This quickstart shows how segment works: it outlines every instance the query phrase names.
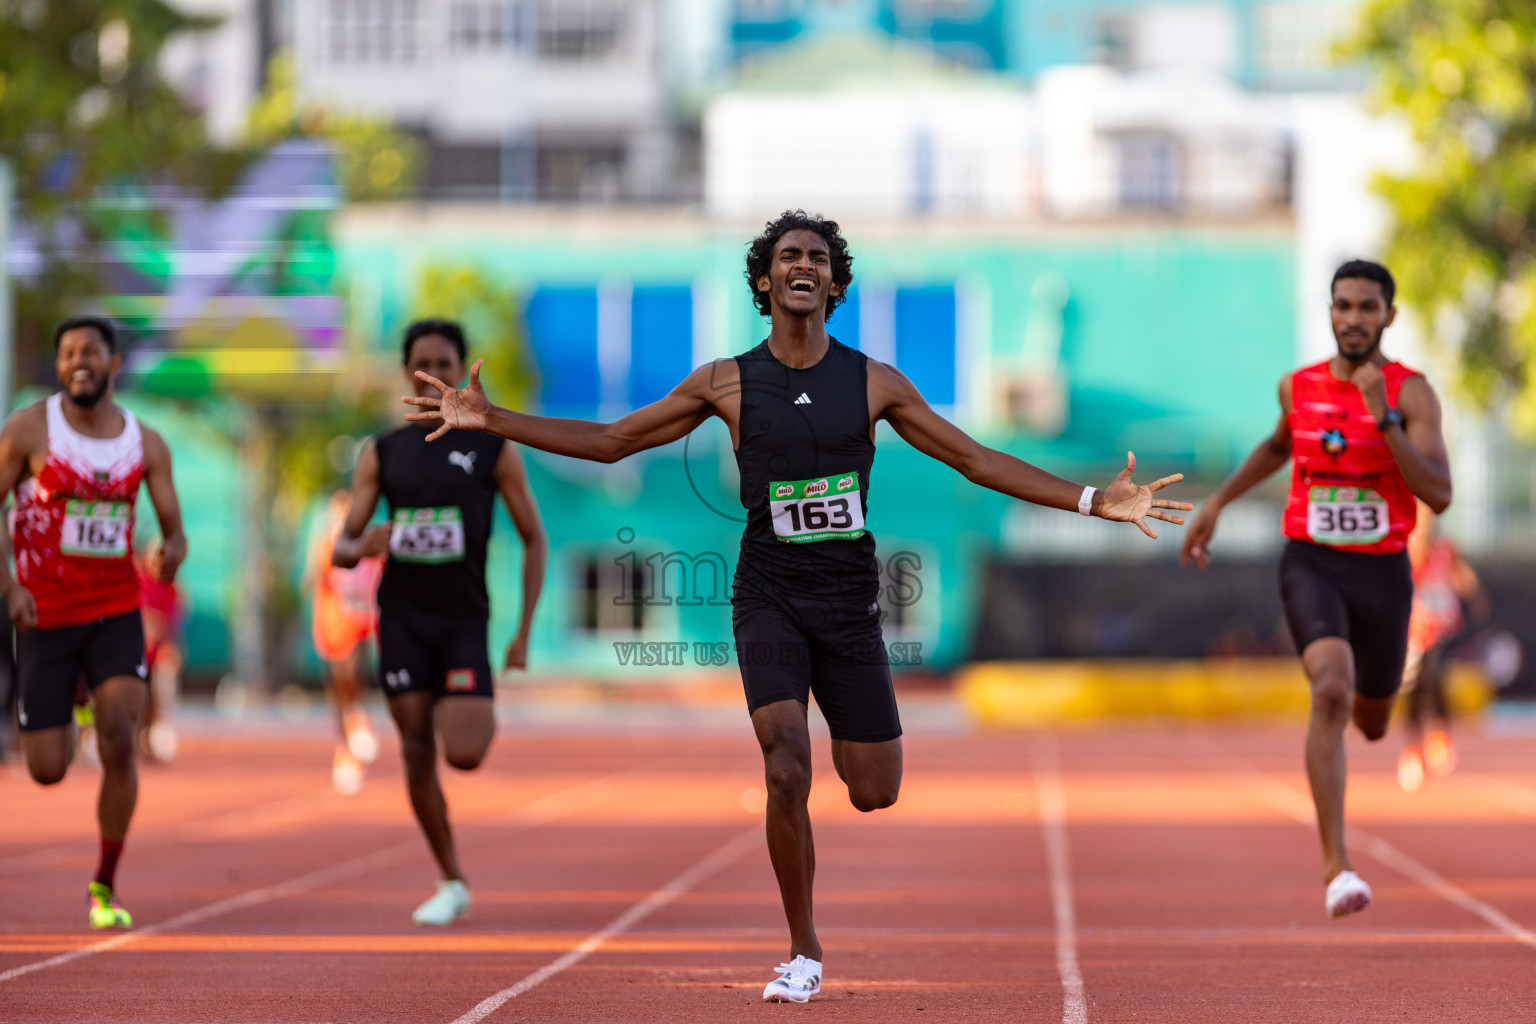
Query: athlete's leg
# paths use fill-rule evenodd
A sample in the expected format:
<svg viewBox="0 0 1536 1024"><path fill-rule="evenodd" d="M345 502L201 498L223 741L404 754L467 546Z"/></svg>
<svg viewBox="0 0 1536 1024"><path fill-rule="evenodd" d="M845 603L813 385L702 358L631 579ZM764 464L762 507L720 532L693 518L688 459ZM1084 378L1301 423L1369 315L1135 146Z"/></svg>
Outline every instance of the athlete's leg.
<svg viewBox="0 0 1536 1024"><path fill-rule="evenodd" d="M860 811L868 812L889 807L897 801L902 777L902 747L900 737L889 741L869 743L832 739L832 752L833 762L839 776L847 786L851 803Z"/></svg>
<svg viewBox="0 0 1536 1024"><path fill-rule="evenodd" d="M436 700L436 730L442 742L445 761L454 768L465 771L475 770L482 763L495 734L494 698L479 696L453 696Z"/></svg>
<svg viewBox="0 0 1536 1024"><path fill-rule="evenodd" d="M98 805L98 815L102 838L109 842L123 842L136 804L138 787L137 766L137 738L148 696L148 689L144 680L131 676L119 676L104 681L94 691L95 719L103 776Z"/></svg>
<svg viewBox="0 0 1536 1024"><path fill-rule="evenodd" d="M1306 737L1305 758L1325 860L1325 882L1344 870L1353 870L1344 847L1344 807L1346 775L1345 731L1351 719L1355 701L1353 653L1347 641L1337 637L1326 637L1310 643L1302 653L1302 660L1311 688L1311 712Z"/></svg>
<svg viewBox="0 0 1536 1024"><path fill-rule="evenodd" d="M790 960L799 955L821 962L823 952L814 930L812 901L815 860L808 801L811 785L811 748L806 705L797 700L781 700L758 707L752 714L752 721L763 755L767 794L766 829L770 856L779 886L791 937Z"/></svg>
<svg viewBox="0 0 1536 1024"><path fill-rule="evenodd" d="M416 690L392 696L389 700L390 712L400 731L409 795L414 812L445 880L462 879L436 764L436 739L434 733L434 707L438 699L432 691Z"/></svg>
<svg viewBox="0 0 1536 1024"><path fill-rule="evenodd" d="M43 785L51 785L61 782L73 757L77 737L75 724L71 723L65 725L37 730L21 732L21 746L29 773L36 782Z"/></svg>

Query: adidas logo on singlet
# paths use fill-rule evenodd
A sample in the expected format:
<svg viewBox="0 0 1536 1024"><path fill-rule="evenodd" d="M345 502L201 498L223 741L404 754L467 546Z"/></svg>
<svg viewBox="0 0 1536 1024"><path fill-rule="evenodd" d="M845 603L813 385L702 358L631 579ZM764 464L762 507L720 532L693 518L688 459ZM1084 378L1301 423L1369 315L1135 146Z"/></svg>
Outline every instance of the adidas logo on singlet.
<svg viewBox="0 0 1536 1024"><path fill-rule="evenodd" d="M794 404L812 404L811 400L807 394L802 392L802 394L795 400Z"/></svg>

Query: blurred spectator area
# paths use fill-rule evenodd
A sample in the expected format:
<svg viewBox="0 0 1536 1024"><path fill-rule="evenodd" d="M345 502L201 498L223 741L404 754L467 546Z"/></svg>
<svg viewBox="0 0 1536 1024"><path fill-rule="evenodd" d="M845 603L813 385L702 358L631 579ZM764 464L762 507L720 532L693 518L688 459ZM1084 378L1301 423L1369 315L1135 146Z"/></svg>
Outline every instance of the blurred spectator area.
<svg viewBox="0 0 1536 1024"><path fill-rule="evenodd" d="M1357 4L1327 0L452 0L177 0L180 6L226 18L220 31L181 42L167 54L167 70L224 139L235 137L268 60L282 49L295 53L303 96L338 110L378 115L426 142L427 165L419 186L423 198L515 202L698 202L731 212L797 186L821 203L852 200L823 183L880 164L867 205L900 215L966 211L1059 217L1098 217L1126 213L1232 217L1285 206L1289 193L1286 97L1355 94L1363 80L1357 69L1333 63L1330 47L1352 23ZM820 166L802 183L773 154L814 137Z"/></svg>

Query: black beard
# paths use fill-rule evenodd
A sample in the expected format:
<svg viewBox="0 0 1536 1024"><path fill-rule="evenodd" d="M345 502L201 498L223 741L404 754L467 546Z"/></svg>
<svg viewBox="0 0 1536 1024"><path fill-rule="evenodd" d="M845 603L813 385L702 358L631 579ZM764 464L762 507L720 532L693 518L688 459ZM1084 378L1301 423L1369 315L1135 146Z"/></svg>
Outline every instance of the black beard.
<svg viewBox="0 0 1536 1024"><path fill-rule="evenodd" d="M104 381L95 391L85 391L77 394L66 388L64 392L72 403L82 408L93 408L105 394L108 386Z"/></svg>
<svg viewBox="0 0 1536 1024"><path fill-rule="evenodd" d="M1378 352L1381 342L1381 333L1378 332L1367 349L1359 354L1351 354L1347 352L1340 345L1338 354L1352 364L1359 365L1369 361Z"/></svg>

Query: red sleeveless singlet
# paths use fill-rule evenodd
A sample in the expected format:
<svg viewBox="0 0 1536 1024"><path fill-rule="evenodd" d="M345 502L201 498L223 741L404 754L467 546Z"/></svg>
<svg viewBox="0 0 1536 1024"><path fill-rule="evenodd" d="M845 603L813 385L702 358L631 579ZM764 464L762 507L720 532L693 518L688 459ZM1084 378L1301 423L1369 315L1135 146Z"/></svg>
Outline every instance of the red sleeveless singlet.
<svg viewBox="0 0 1536 1024"><path fill-rule="evenodd" d="M1287 538L1364 554L1393 554L1403 551L1418 516L1415 499L1396 464L1387 442L1352 381L1335 379L1326 361L1297 370L1292 376L1292 406L1288 419L1292 440L1293 473L1289 498L1284 512L1283 531ZM1417 372L1395 361L1383 365L1389 406L1396 407L1402 383Z"/></svg>

